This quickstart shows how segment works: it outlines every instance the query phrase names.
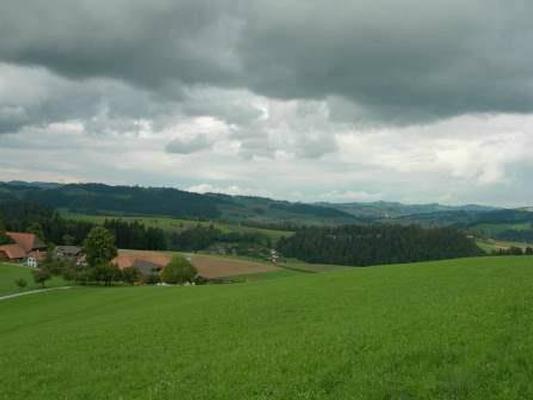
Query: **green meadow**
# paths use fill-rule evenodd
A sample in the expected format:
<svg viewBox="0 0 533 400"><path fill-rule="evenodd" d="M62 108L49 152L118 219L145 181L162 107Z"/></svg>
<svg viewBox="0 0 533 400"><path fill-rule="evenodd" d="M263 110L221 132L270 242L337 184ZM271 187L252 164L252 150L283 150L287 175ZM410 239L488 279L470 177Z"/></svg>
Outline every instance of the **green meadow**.
<svg viewBox="0 0 533 400"><path fill-rule="evenodd" d="M497 251L501 249L508 249L511 247L518 247L524 250L529 246L533 246L532 244L521 242L506 241L493 239L476 239L476 243L481 249L487 253L492 253L493 251Z"/></svg>
<svg viewBox="0 0 533 400"><path fill-rule="evenodd" d="M225 233L235 232L238 233L260 233L274 240L278 240L282 237L290 236L294 232L288 231L262 228L245 226L237 223L232 224L214 221L202 221L190 220L161 216L132 216L111 214L107 215L89 215L74 213L63 211L62 216L68 219L91 222L98 224L103 224L106 219L120 219L124 221L131 222L137 221L141 222L146 226L159 228L169 232L179 232L197 225L208 226L212 225L216 228Z"/></svg>
<svg viewBox="0 0 533 400"><path fill-rule="evenodd" d="M533 393L533 257L491 257L348 269L316 274L296 273L283 279L267 279L244 283L190 287L88 287L42 293L0 301L0 399L17 399L322 399L531 399Z"/></svg>
<svg viewBox="0 0 533 400"><path fill-rule="evenodd" d="M30 268L25 267L14 264L0 263L0 296L13 294L29 290L42 289L41 285L35 284L31 272ZM64 280L58 277L53 277L52 279L46 282L46 287L51 287L62 286L66 284ZM18 279L23 279L27 282L27 286L23 288L18 287L15 281Z"/></svg>

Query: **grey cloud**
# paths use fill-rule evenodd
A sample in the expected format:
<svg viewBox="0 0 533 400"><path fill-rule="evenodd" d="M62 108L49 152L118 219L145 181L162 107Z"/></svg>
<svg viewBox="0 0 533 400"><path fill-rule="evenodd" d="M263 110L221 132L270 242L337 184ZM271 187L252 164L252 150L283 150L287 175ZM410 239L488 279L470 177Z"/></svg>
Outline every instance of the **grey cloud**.
<svg viewBox="0 0 533 400"><path fill-rule="evenodd" d="M4 61L44 66L71 77L111 77L126 80L142 86L160 86L170 78L189 83L208 81L216 82L228 80L237 66L227 46L231 45L239 28L237 21L223 9L226 2L209 2L158 0L148 2L119 0L111 1L92 0L44 2L36 0L25 3L9 0L3 3L0 21L0 56Z"/></svg>
<svg viewBox="0 0 533 400"><path fill-rule="evenodd" d="M254 103L254 96L250 92L242 90L221 90L214 88L201 88L192 92L190 91L186 92L179 106L180 110L187 115L197 116L208 115L217 117L231 124L244 125L249 124L261 117L262 112Z"/></svg>
<svg viewBox="0 0 533 400"><path fill-rule="evenodd" d="M210 148L212 146L212 142L207 136L202 134L199 134L191 139L185 138L177 138L167 144L166 149L167 153L185 154L189 154L206 149Z"/></svg>
<svg viewBox="0 0 533 400"><path fill-rule="evenodd" d="M335 135L319 133L315 133L301 136L297 146L296 147L298 155L303 158L318 158L326 154L335 152L337 149L337 143L334 136Z"/></svg>
<svg viewBox="0 0 533 400"><path fill-rule="evenodd" d="M152 93L111 79L93 78L82 81L66 79L53 74L42 68L24 67L11 64L0 63L0 133L14 133L26 126L43 126L51 123L72 120L82 121L89 131L96 134L105 134L111 131L124 132L134 130L136 121L143 119L165 123L165 119L175 112L175 104L164 100Z"/></svg>
<svg viewBox="0 0 533 400"><path fill-rule="evenodd" d="M274 96L295 97L322 97L326 94L344 96L359 105L361 117L398 123L404 123L473 112L509 111L524 112L533 110L533 93L530 89L533 81L533 65L528 56L533 48L533 30L527 22L533 6L523 1L391 1L384 2L364 1L337 4L309 2L305 5L296 1L284 2L283 9L269 11L268 7L256 7L256 17L244 36L242 56L247 70L256 71L251 82L255 90Z"/></svg>
<svg viewBox="0 0 533 400"><path fill-rule="evenodd" d="M29 119L26 109L20 106L14 105L5 105L0 107L0 133L3 133L16 131L26 124Z"/></svg>
<svg viewBox="0 0 533 400"><path fill-rule="evenodd" d="M533 67L529 56L533 48L533 29L529 21L533 5L523 0L489 0L409 1L307 2L288 0L281 3L263 0L249 2L234 0L206 1L188 0L124 1L86 1L24 2L9 0L3 3L0 15L0 59L10 62L44 66L70 77L111 77L154 90L165 96L181 96L185 86L204 85L225 88L248 88L260 94L278 98L324 98L328 96L344 97L354 103L336 117L402 124L475 112L529 112L533 110Z"/></svg>

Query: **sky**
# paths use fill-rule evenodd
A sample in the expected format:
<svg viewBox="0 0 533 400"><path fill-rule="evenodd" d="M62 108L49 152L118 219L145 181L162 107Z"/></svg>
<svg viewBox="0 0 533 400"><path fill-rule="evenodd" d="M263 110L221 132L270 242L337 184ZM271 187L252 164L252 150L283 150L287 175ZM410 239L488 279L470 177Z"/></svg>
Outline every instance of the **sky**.
<svg viewBox="0 0 533 400"><path fill-rule="evenodd" d="M307 202L322 201L341 202L390 200L414 203L437 202L449 204L477 203L504 206L533 205L533 42L533 3L528 0L289 0L53 0L2 0L0 7L0 180L83 182L174 187L191 191L254 195Z"/></svg>

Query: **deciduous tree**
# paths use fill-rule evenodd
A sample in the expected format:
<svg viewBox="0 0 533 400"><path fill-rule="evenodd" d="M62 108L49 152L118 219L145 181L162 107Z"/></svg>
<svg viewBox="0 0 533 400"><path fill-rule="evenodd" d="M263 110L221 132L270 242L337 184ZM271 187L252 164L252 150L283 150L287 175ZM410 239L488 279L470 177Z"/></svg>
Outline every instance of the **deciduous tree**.
<svg viewBox="0 0 533 400"><path fill-rule="evenodd" d="M197 274L197 270L188 260L181 256L174 256L168 265L164 269L161 274L161 280L166 283L170 283L172 284L189 282L193 281Z"/></svg>
<svg viewBox="0 0 533 400"><path fill-rule="evenodd" d="M32 270L32 272L35 283L40 284L44 289L45 285L45 282L50 279L52 275L48 269L44 268L37 268L39 269Z"/></svg>
<svg viewBox="0 0 533 400"><path fill-rule="evenodd" d="M84 243L84 252L89 266L94 267L108 264L117 254L117 249L115 243L115 238L105 227L94 227L88 235Z"/></svg>

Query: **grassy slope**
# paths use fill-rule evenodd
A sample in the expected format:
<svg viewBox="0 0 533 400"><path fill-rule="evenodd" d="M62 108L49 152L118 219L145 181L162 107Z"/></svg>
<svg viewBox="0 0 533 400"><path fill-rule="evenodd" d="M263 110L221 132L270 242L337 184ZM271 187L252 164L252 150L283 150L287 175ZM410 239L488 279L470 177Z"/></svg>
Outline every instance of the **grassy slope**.
<svg viewBox="0 0 533 400"><path fill-rule="evenodd" d="M187 228L200 224L206 226L212 225L224 232L255 233L260 233L269 237L273 240L277 240L284 236L290 236L294 232L243 226L236 224L230 224L217 222L197 221L181 219L177 219L169 217L155 217L145 216L139 217L110 215L106 216L100 215L87 215L63 212L62 214L65 218L85 221L97 223L103 223L105 219L119 218L125 221L139 221L150 227L157 227L167 231L171 231L180 232Z"/></svg>
<svg viewBox="0 0 533 400"><path fill-rule="evenodd" d="M488 253L502 249L508 249L513 246L522 248L523 250L527 247L533 245L531 244L520 242L505 241L492 239L477 239L476 244L484 251Z"/></svg>
<svg viewBox="0 0 533 400"><path fill-rule="evenodd" d="M533 352L533 257L500 258L491 257L360 269L322 274L304 274L291 278L242 284L198 287L85 288L62 292L52 292L0 302L0 371L3 384L0 397L7 399L105 398L150 399L372 399L452 398L471 399L533 398Z"/></svg>
<svg viewBox="0 0 533 400"><path fill-rule="evenodd" d="M30 268L20 266L12 264L0 263L0 296L41 288L41 286L34 283ZM65 283L61 278L55 277L46 283L46 287L52 287L65 285ZM28 285L23 289L18 288L14 281L20 278L25 279Z"/></svg>

